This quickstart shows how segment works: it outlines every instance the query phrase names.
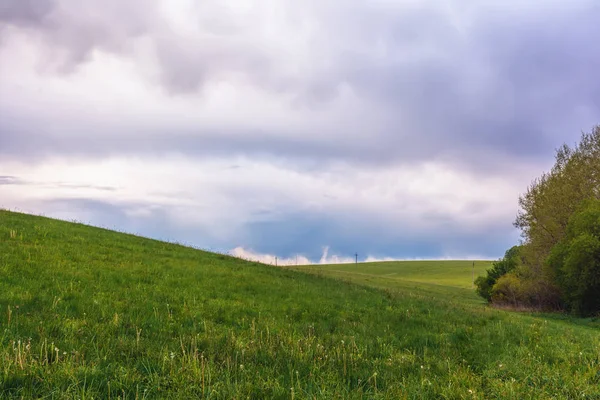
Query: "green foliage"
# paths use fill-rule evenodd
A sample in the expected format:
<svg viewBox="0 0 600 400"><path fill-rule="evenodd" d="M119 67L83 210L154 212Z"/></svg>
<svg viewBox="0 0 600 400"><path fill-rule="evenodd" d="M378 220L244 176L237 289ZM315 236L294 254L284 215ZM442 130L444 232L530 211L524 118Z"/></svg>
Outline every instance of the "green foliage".
<svg viewBox="0 0 600 400"><path fill-rule="evenodd" d="M547 264L552 274L562 289L566 300L573 310L583 315L588 315L600 313L600 200L591 200L584 203L580 211L574 214L568 223L566 235L553 249L548 259Z"/></svg>
<svg viewBox="0 0 600 400"><path fill-rule="evenodd" d="M524 262L519 274L506 278L496 290L497 295L491 300L501 302L509 298L520 305L541 308L560 308L565 305L580 313L589 314L598 310L599 294L596 278L597 260L599 256L596 227L598 216L591 211L574 217L587 202L600 201L600 126L596 126L590 133L584 133L576 147L563 146L557 151L555 163L551 171L536 179L519 200L520 208L515 224L521 230L524 241L521 253Z"/></svg>
<svg viewBox="0 0 600 400"><path fill-rule="evenodd" d="M428 264L371 266L344 274L342 266L316 269L312 274L271 267L175 245L59 221L0 211L0 398L104 399L108 398L305 399L417 399L600 398L599 322L555 316L510 314L484 306L468 288L470 263L434 263L438 271L427 278ZM436 273L450 281L453 268L459 277L453 287L434 283ZM330 273L350 283L326 277Z"/></svg>
<svg viewBox="0 0 600 400"><path fill-rule="evenodd" d="M574 148L564 145L557 151L555 164L550 172L544 174L533 182L525 194L521 196L519 200L520 209L514 225L521 230L525 245L523 251L528 266L540 275L545 261L556 244L562 240L566 233L566 229L569 219L585 200L593 198L600 199L600 126L596 126L590 133L584 133L578 145Z"/></svg>
<svg viewBox="0 0 600 400"><path fill-rule="evenodd" d="M524 293L521 280L515 273L508 273L499 277L497 281L493 286L490 294L492 301L498 304L507 304L515 306L522 302Z"/></svg>
<svg viewBox="0 0 600 400"><path fill-rule="evenodd" d="M501 260L494 262L492 268L488 270L486 276L479 276L475 282L477 288L477 292L480 296L489 301L492 301L492 296L493 288L496 283L501 277L517 268L522 262L520 252L521 254L521 246L514 246L506 251L505 255Z"/></svg>
<svg viewBox="0 0 600 400"><path fill-rule="evenodd" d="M500 305L507 305L516 309L522 308L540 310L556 310L561 308L562 304L559 290L553 283L542 279L537 279L531 276L528 269L522 266L514 271L500 277L496 283L492 288L491 293L492 303Z"/></svg>

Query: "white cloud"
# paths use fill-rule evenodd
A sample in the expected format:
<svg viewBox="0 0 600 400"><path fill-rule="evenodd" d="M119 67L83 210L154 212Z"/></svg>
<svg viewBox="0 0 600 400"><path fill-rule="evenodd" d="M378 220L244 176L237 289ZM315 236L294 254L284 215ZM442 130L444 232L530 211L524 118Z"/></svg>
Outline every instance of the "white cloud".
<svg viewBox="0 0 600 400"><path fill-rule="evenodd" d="M127 211L133 217L149 216L157 209L165 210L172 223L181 227L198 227L221 239L238 240L241 245L251 223L269 221L282 222L290 215L312 214L336 216L360 216L383 226L411 231L414 235L434 234L443 230L447 221L474 232L493 225L509 223L516 211L516 198L523 185L523 176L490 176L486 178L433 163L393 168L359 168L343 163L317 172L291 168L264 160L255 160L242 157L199 160L177 156L154 159L114 157L98 161L56 159L34 165L0 162L0 172L17 177L25 184L0 186L3 206L30 210L35 213L46 213L45 204L55 199L80 199L101 201L116 205L137 205ZM326 256L327 260L335 263L336 257ZM75 210L72 217L77 218L79 211Z"/></svg>
<svg viewBox="0 0 600 400"><path fill-rule="evenodd" d="M263 254L250 250L248 250L242 247L236 247L229 252L229 254L235 257L250 261L253 261L267 264L283 266L300 265L307 265L312 263L307 257L300 255L287 258L281 258L271 254Z"/></svg>
<svg viewBox="0 0 600 400"><path fill-rule="evenodd" d="M235 257L250 261L258 262L266 264L281 266L310 265L318 264L322 265L343 264L355 263L357 259L350 256L342 256L333 254L329 254L329 247L325 246L322 250L322 256L317 260L312 260L305 256L301 255L296 255L286 258L279 257L273 254L261 253L241 247L237 247L231 250L229 254ZM476 256L464 255L428 258L404 258L380 257L369 255L366 258L361 256L359 262L373 263L374 262L407 261L447 260L482 260L487 258L483 256Z"/></svg>
<svg viewBox="0 0 600 400"><path fill-rule="evenodd" d="M260 253L240 247L236 247L229 252L230 255L246 260L259 262L267 264L282 266L307 265L314 264L331 264L354 263L355 259L347 256L329 255L329 246L325 246L322 250L322 257L317 261L311 260L305 256L301 255L296 255L286 258L282 258L272 254L266 254ZM392 259L381 259L370 256L367 259L368 262L381 261L388 261Z"/></svg>

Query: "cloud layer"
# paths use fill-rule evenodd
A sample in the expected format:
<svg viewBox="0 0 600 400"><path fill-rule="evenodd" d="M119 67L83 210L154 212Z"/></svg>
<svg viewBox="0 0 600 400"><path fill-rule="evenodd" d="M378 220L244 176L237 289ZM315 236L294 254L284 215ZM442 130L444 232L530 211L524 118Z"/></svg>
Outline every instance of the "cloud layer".
<svg viewBox="0 0 600 400"><path fill-rule="evenodd" d="M553 149L600 122L600 51L598 47L600 4L595 0L512 2L378 0L374 2L311 1L147 1L5 0L0 7L0 177L3 206L76 218L220 250L242 248L286 258L299 253L316 260L325 245L335 254L370 254L376 257L411 258L479 255L495 258L517 239L511 223L516 211L516 199L530 181L551 165Z"/></svg>

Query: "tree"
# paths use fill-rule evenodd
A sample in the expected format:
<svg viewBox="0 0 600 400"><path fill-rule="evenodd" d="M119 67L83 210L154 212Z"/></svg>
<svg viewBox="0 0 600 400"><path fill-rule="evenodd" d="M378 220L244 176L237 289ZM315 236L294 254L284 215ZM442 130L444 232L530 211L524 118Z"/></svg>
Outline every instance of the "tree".
<svg viewBox="0 0 600 400"><path fill-rule="evenodd" d="M549 270L555 280L562 289L564 298L572 310L582 315L588 315L600 313L600 200L593 199L587 201L582 205L581 210L573 215L568 224L566 235L552 250L547 263Z"/></svg>
<svg viewBox="0 0 600 400"><path fill-rule="evenodd" d="M519 200L520 209L514 225L521 230L522 244L518 249L518 258L513 259L509 253L488 272L487 276L477 279L477 290L480 295L492 302L538 308L562 308L566 306L581 314L600 313L600 205L600 126L596 126L591 132L582 134L580 142L572 148L565 144L557 150L553 169L534 180Z"/></svg>
<svg viewBox="0 0 600 400"><path fill-rule="evenodd" d="M553 247L565 236L569 219L584 200L592 198L600 199L600 126L596 126L590 133L584 133L578 145L572 148L565 144L557 151L555 164L549 173L545 173L531 184L526 193L519 198L520 209L514 225L521 230L524 244L523 254L527 265L537 273L541 273L542 268Z"/></svg>

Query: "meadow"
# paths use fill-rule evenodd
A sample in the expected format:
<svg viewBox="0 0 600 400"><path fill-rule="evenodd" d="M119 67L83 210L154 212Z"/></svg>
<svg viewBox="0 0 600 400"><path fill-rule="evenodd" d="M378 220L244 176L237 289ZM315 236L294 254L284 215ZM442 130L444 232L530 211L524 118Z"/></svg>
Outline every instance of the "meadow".
<svg viewBox="0 0 600 400"><path fill-rule="evenodd" d="M507 312L487 307L471 290L471 262L415 262L278 268L185 247L83 225L0 210L0 398L92 399L143 398L278 399L600 399L600 323L595 319L577 319L566 316ZM476 262L480 274L489 264Z"/></svg>
<svg viewBox="0 0 600 400"><path fill-rule="evenodd" d="M367 286L394 291L402 290L404 293L429 294L440 299L451 300L458 300L460 304L471 303L481 305L481 300L474 291L473 278L485 274L486 270L492 266L492 260L453 260L449 261L429 260L422 261L396 261L323 265L310 265L294 267L292 269L313 274L335 278L347 282L351 282Z"/></svg>

